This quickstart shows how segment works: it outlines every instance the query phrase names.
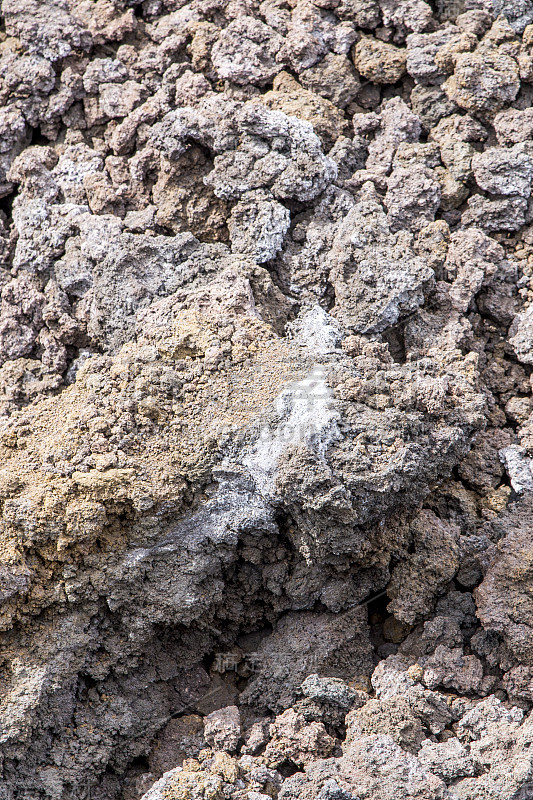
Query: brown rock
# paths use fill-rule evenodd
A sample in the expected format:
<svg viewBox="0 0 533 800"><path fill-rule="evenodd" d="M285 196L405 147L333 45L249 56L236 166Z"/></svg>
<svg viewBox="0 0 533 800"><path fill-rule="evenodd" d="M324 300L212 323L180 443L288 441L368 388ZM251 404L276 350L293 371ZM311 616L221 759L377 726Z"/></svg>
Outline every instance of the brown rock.
<svg viewBox="0 0 533 800"><path fill-rule="evenodd" d="M270 740L265 750L264 757L269 766L276 768L287 762L292 763L298 767L304 767L317 758L326 758L334 752L335 740L329 735L322 723L312 722L307 724L304 717L292 709L289 709L277 717L270 727Z"/></svg>
<svg viewBox="0 0 533 800"><path fill-rule="evenodd" d="M176 719L171 719L158 735L149 755L149 767L155 778L159 777L168 770L181 765L186 758L196 757L204 745L204 725L201 717L194 715L187 715Z"/></svg>
<svg viewBox="0 0 533 800"><path fill-rule="evenodd" d="M472 112L491 112L500 110L505 104L514 101L520 87L519 69L516 60L497 49L487 49L482 51L478 49L473 53L463 53L456 57L454 74L444 83L444 88L449 98L462 108Z"/></svg>
<svg viewBox="0 0 533 800"><path fill-rule="evenodd" d="M262 100L269 108L280 110L289 115L306 120L312 124L315 131L323 141L326 149L330 149L340 134L349 132L349 124L342 112L329 100L302 87L293 77L286 72L282 72L273 80L273 90L263 95Z"/></svg>
<svg viewBox="0 0 533 800"><path fill-rule="evenodd" d="M354 48L353 58L356 69L367 79L379 84L395 83L406 73L406 51L386 42L368 37L363 37Z"/></svg>

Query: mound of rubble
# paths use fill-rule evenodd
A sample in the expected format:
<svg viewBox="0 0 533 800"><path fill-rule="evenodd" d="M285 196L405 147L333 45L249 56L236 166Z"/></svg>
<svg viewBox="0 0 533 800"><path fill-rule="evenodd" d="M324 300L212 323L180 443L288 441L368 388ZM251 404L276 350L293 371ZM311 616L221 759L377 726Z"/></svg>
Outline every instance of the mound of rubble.
<svg viewBox="0 0 533 800"><path fill-rule="evenodd" d="M533 292L533 2L527 0L14 0L3 0L0 17L0 800L529 800L533 795Z"/></svg>

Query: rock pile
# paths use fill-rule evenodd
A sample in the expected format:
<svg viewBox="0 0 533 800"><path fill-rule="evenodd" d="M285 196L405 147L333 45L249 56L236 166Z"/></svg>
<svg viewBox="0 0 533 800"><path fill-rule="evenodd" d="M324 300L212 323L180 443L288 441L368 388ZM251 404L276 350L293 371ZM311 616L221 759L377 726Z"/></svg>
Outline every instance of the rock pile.
<svg viewBox="0 0 533 800"><path fill-rule="evenodd" d="M2 0L0 40L0 633L0 800L386 800L526 800L533 792L533 549L533 396L533 3L523 0L190 0Z"/></svg>

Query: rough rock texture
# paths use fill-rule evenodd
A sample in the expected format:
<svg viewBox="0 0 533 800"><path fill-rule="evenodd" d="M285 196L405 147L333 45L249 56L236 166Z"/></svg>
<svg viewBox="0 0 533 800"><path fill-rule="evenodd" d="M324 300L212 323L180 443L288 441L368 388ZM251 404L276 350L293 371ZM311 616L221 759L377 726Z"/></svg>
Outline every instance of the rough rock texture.
<svg viewBox="0 0 533 800"><path fill-rule="evenodd" d="M520 800L533 792L533 563L531 540L533 481L533 212L533 6L529 1L319 0L3 0L0 43L0 800L435 800Z"/></svg>

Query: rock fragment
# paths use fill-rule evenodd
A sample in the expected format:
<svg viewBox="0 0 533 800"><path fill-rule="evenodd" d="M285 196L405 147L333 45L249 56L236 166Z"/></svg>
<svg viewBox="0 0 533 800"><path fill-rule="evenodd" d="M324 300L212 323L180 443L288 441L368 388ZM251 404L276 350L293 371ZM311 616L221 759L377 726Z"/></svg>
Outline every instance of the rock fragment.
<svg viewBox="0 0 533 800"><path fill-rule="evenodd" d="M444 589L447 584L453 577L459 566L459 530L451 526L445 526L429 512L421 514L411 527L413 542L414 556L399 564L394 568L387 592L392 601L388 609L401 621L412 623L427 615L436 594ZM423 579L419 576L427 572Z"/></svg>
<svg viewBox="0 0 533 800"><path fill-rule="evenodd" d="M253 84L262 86L269 82L283 67L283 63L276 58L283 45L283 40L272 28L251 16L238 16L223 31L213 47L211 55L213 66L219 78L232 81L239 84Z"/></svg>
<svg viewBox="0 0 533 800"><path fill-rule="evenodd" d="M319 674L341 677L368 673L370 666L370 649L363 609L355 609L339 616L324 614L316 618L307 612L289 614L280 621L274 634L264 641L258 653L260 670L246 690L242 698L245 702L263 705L278 710L290 705L291 698L301 682L298 677L304 678L312 671L319 670Z"/></svg>
<svg viewBox="0 0 533 800"><path fill-rule="evenodd" d="M5 17L7 34L17 36L28 52L40 54L51 61L63 59L77 50L88 50L92 43L90 32L76 15L75 10L66 0L48 0L44 4L33 0L8 0L3 4L2 11Z"/></svg>
<svg viewBox="0 0 533 800"><path fill-rule="evenodd" d="M396 83L406 72L406 59L405 52L391 44L367 37L361 39L355 48L353 56L356 69L366 78L376 83L381 84Z"/></svg>
<svg viewBox="0 0 533 800"><path fill-rule="evenodd" d="M509 148L488 148L482 153L476 153L472 160L472 168L478 186L485 191L498 195L516 195L528 198L531 192L531 181L533 174L533 163L528 152L519 144Z"/></svg>
<svg viewBox="0 0 533 800"><path fill-rule="evenodd" d="M205 718L204 723L204 736L207 743L217 750L223 750L227 752L232 753L236 751L241 732L239 709L235 706L231 706L215 711L214 711Z"/></svg>
<svg viewBox="0 0 533 800"><path fill-rule="evenodd" d="M527 199L518 195L500 199L489 199L476 194L468 199L468 206L461 219L465 225L474 224L488 232L501 231L518 231L525 223L527 208Z"/></svg>
<svg viewBox="0 0 533 800"><path fill-rule="evenodd" d="M302 84L305 88L324 97L340 108L346 107L356 96L361 86L361 83L351 62L346 56L329 53L317 64L302 71L300 76Z"/></svg>
<svg viewBox="0 0 533 800"><path fill-rule="evenodd" d="M214 168L206 179L207 185L212 185L217 196L224 198L238 197L247 191L268 187L277 200L297 199L301 201L314 199L334 178L336 173L335 164L323 154L318 138L309 123L301 122L278 111L270 110L255 102L240 104L229 100L222 104L211 95L195 108L186 108L171 112L156 127L153 134L153 143L173 161L186 150L185 142L191 139L210 149L214 155Z"/></svg>
<svg viewBox="0 0 533 800"><path fill-rule="evenodd" d="M496 49L487 51L459 54L456 60L453 74L444 84L444 88L449 98L462 108L469 112L491 112L500 110L504 104L512 102L516 98L520 85L518 66L513 58Z"/></svg>
<svg viewBox="0 0 533 800"><path fill-rule="evenodd" d="M440 777L447 782L463 777L475 775L475 765L470 755L457 738L451 738L441 743L432 743L428 740L424 741L418 754L418 758L425 768L432 773Z"/></svg>
<svg viewBox="0 0 533 800"><path fill-rule="evenodd" d="M522 363L527 364L533 363L533 309L530 305L527 309L517 315L513 322L510 332L510 342L514 349L518 358Z"/></svg>

